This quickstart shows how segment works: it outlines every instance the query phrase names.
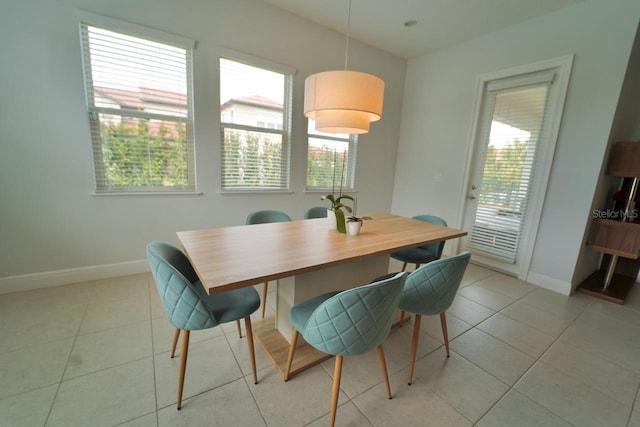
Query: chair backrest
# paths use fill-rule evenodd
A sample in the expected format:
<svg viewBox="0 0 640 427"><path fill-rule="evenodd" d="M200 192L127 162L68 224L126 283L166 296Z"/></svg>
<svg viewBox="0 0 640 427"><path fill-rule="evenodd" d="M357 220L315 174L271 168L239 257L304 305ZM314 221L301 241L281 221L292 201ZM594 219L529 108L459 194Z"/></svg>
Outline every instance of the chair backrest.
<svg viewBox="0 0 640 427"><path fill-rule="evenodd" d="M448 226L445 220L439 217L425 214L426 215L416 215L411 218L441 226ZM436 258L440 258L444 249L445 241L422 246L420 247L423 249L428 250L434 254Z"/></svg>
<svg viewBox="0 0 640 427"><path fill-rule="evenodd" d="M303 216L304 219L325 218L327 217L327 208L325 207L315 206L317 207L312 207L306 210Z"/></svg>
<svg viewBox="0 0 640 427"><path fill-rule="evenodd" d="M400 303L401 309L414 313L425 315L435 315L446 311L451 305L457 292L471 256L469 250L460 254L431 262L420 267L408 276Z"/></svg>
<svg viewBox="0 0 640 427"><path fill-rule="evenodd" d="M303 335L308 343L319 350L329 354L338 355L354 355L366 353L381 344L388 334L397 309L407 275L404 271L390 278L341 292L330 298L317 307L307 321Z"/></svg>
<svg viewBox="0 0 640 427"><path fill-rule="evenodd" d="M215 327L218 323L209 310L203 300L201 293L205 292L198 280L197 275L186 256L177 248L165 242L152 242L147 245L147 257L163 307L169 321L174 327L184 330L197 330Z"/></svg>
<svg viewBox="0 0 640 427"><path fill-rule="evenodd" d="M247 225L280 222L284 222L291 221L291 218L285 213L280 211L274 210L260 210L251 213L247 216L245 224Z"/></svg>

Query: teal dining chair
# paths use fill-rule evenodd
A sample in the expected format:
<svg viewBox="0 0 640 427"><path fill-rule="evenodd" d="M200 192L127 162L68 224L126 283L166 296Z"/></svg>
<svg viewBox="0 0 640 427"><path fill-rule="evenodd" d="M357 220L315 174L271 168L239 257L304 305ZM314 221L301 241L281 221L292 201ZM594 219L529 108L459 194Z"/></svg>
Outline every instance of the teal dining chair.
<svg viewBox="0 0 640 427"><path fill-rule="evenodd" d="M178 385L177 410L181 410L184 381L187 361L190 331L206 329L225 323L244 319L250 360L254 381L257 385L257 376L253 338L250 315L260 307L260 296L252 286L208 296L196 273L186 256L177 248L165 242L150 242L146 248L147 257L164 310L170 323L181 333L182 341ZM173 357L178 337L175 333L171 355Z"/></svg>
<svg viewBox="0 0 640 427"><path fill-rule="evenodd" d="M457 255L433 261L417 269L408 276L404 288L398 307L405 312L415 314L411 350L408 384L411 386L420 332L421 316L440 314L441 325L447 358L449 355L449 343L445 311L449 309L453 302L469 262L471 254L468 250Z"/></svg>
<svg viewBox="0 0 640 427"><path fill-rule="evenodd" d="M444 247L445 241L402 250L391 253L391 258L401 261L403 264L402 271L405 271L407 264L411 263L415 264L416 269L422 265L438 259L441 257ZM446 227L447 225L445 220L436 216L430 215L418 215L411 218L418 220Z"/></svg>
<svg viewBox="0 0 640 427"><path fill-rule="evenodd" d="M389 399L392 398L382 343L388 334L401 296L407 273L402 272L381 281L340 292L330 292L294 305L290 311L289 316L293 329L285 373L285 382L289 379L298 337L300 333L309 345L322 352L335 356L334 377L331 402L330 425L334 426L340 387L343 357L364 354L377 347L378 359Z"/></svg>
<svg viewBox="0 0 640 427"><path fill-rule="evenodd" d="M312 207L307 209L303 215L303 219L328 218L327 217L327 209L326 207L316 206L317 207Z"/></svg>
<svg viewBox="0 0 640 427"><path fill-rule="evenodd" d="M266 223L287 222L291 221L291 218L286 213L275 210L259 210L251 213L246 217L245 225L250 225ZM264 282L263 289L261 315L264 319L267 300L268 285L268 281Z"/></svg>

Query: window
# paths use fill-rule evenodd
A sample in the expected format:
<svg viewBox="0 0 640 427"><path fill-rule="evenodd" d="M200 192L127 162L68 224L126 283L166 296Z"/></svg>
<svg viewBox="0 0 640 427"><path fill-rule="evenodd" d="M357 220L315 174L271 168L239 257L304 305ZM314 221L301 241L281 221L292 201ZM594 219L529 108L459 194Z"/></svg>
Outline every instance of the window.
<svg viewBox="0 0 640 427"><path fill-rule="evenodd" d="M357 135L324 133L316 130L314 120L308 119L307 185L307 190L338 190L342 184L342 191L350 191L354 190L356 159Z"/></svg>
<svg viewBox="0 0 640 427"><path fill-rule="evenodd" d="M164 34L154 30L142 28L129 23L121 23L128 33L111 30L121 22L98 16L97 21L107 22L109 26L93 25L93 15L90 23L81 21L81 33L86 94L93 149L96 193L195 191L192 89L192 42L179 40L183 46L176 46L177 36L167 35L168 43L157 42ZM131 34L152 33L152 37L146 39Z"/></svg>
<svg viewBox="0 0 640 427"><path fill-rule="evenodd" d="M222 179L222 189L231 191L252 190L266 191L271 190L285 190L289 188L289 165L291 90L293 77L293 71L278 65L270 64L265 61L247 57L234 53L232 59L220 58L220 92Z"/></svg>

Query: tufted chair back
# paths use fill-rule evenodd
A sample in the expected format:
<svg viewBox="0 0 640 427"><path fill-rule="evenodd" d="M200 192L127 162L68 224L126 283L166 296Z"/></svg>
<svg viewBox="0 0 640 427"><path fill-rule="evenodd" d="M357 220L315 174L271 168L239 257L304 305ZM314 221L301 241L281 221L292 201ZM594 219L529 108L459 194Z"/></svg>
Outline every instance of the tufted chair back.
<svg viewBox="0 0 640 427"><path fill-rule="evenodd" d="M183 330L199 330L215 327L218 323L209 310L203 300L201 295L205 292L198 279L197 275L186 256L178 249L164 242L152 242L147 245L147 256L163 307L169 321L174 327Z"/></svg>
<svg viewBox="0 0 640 427"><path fill-rule="evenodd" d="M363 354L379 346L384 340L388 334L402 293L407 273L399 273L394 276L374 283L343 291L328 299L315 309L309 318L302 333L306 341L312 346L325 353L344 356Z"/></svg>

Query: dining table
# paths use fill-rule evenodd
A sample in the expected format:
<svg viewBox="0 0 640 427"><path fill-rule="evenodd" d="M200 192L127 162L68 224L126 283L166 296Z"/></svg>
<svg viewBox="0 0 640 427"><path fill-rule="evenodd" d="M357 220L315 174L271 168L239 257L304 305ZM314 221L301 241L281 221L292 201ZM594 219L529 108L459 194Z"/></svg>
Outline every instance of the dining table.
<svg viewBox="0 0 640 427"><path fill-rule="evenodd" d="M369 214L358 236L352 236L330 229L328 218L323 218L274 223L221 227L182 231L177 232L177 237L206 291L209 295L277 280L274 314L254 322L253 332L256 340L283 379L292 328L287 314L293 305L326 292L347 289L366 284L390 271L389 254L399 250L448 240L466 236L466 231L437 225L390 213ZM290 377L331 357L312 348L300 339Z"/></svg>

